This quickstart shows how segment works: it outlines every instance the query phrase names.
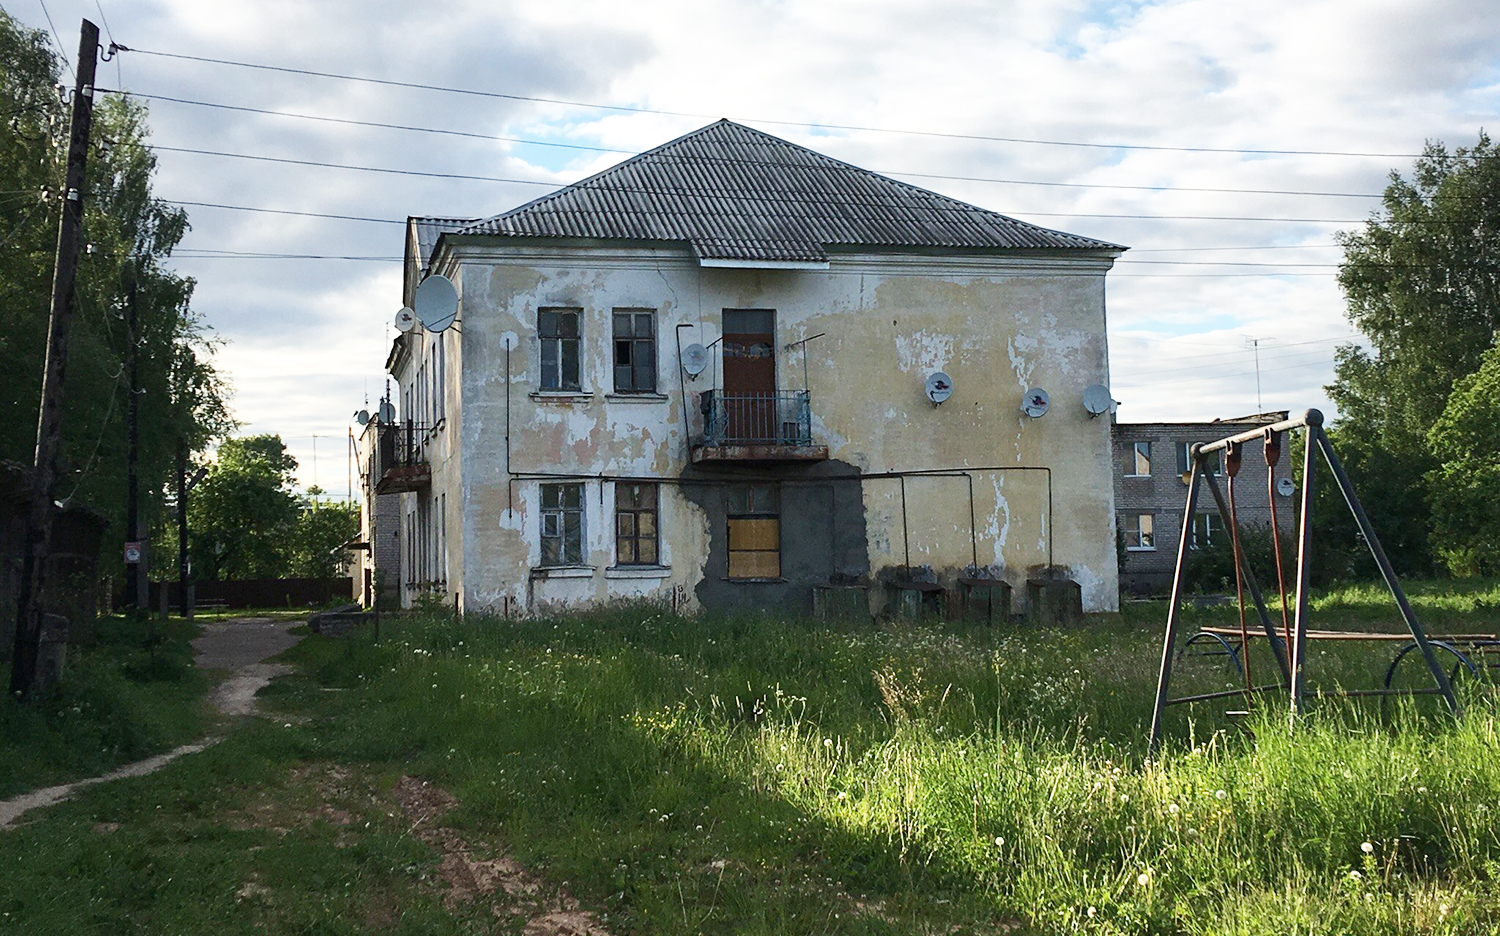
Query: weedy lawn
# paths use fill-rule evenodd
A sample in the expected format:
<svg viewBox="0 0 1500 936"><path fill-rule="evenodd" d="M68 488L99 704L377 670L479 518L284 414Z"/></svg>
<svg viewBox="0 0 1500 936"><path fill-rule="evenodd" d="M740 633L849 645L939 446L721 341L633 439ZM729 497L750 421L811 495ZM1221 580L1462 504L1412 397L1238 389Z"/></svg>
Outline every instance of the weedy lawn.
<svg viewBox="0 0 1500 936"><path fill-rule="evenodd" d="M396 801L417 776L458 801L440 821L476 855L504 854L577 898L610 933L882 933L1489 934L1500 924L1500 732L1485 693L1470 686L1468 717L1455 723L1427 699L1399 706L1323 701L1290 738L1283 707L1268 703L1236 729L1213 704L1171 712L1169 744L1159 761L1145 759L1144 729L1154 688L1163 608L1158 602L1068 630L675 617L647 606L528 621L420 618L385 626L381 641L308 639L291 654L304 668L262 695L304 720L259 725L155 777L98 790L0 841L0 911L40 932L458 932L521 932L528 918L505 913L501 894L456 900L443 883L448 860ZM1500 586L1416 587L1414 601L1436 629L1488 630L1500 623ZM1376 686L1395 648L1328 644L1312 654L1313 685ZM1395 613L1374 589L1350 588L1320 600L1318 626L1394 627ZM1184 661L1179 689L1210 691L1235 681L1221 658ZM1193 623L1232 621L1232 609L1194 610Z"/></svg>

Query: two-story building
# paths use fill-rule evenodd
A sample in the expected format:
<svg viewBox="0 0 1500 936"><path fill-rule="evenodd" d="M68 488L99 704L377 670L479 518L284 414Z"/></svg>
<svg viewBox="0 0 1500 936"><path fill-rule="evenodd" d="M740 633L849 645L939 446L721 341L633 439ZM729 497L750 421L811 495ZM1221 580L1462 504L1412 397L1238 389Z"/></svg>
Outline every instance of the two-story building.
<svg viewBox="0 0 1500 936"><path fill-rule="evenodd" d="M1123 547L1120 576L1122 589L1142 593L1162 591L1170 587L1181 535L1192 444L1206 443L1287 419L1286 410L1225 420L1191 423L1116 423L1113 433L1115 498L1118 528ZM1242 529L1270 527L1272 504L1284 538L1294 532L1294 478L1297 472L1290 449L1281 454L1270 483L1262 444L1243 444L1235 492L1235 508ZM1228 534L1214 500L1206 488L1200 488L1192 531L1191 547L1213 543ZM1221 455L1210 459L1209 467L1222 489L1227 490ZM1269 488L1279 486L1274 499Z"/></svg>
<svg viewBox="0 0 1500 936"><path fill-rule="evenodd" d="M902 591L950 591L1004 581L1022 606L1026 580L1040 576L1077 582L1087 611L1118 606L1110 421L1084 409L1084 389L1108 382L1104 277L1124 247L1028 224L875 174L729 121L720 121L504 214L482 220L412 218L407 230L406 304L428 274L448 276L460 294L457 324L439 333L417 328L397 339L387 364L400 389L399 452L383 472L384 490L401 491L403 601L431 591L465 609L508 613L643 597L700 608L811 610L818 594L838 588L877 611ZM1037 388L1051 396L1044 412L1035 403Z"/></svg>

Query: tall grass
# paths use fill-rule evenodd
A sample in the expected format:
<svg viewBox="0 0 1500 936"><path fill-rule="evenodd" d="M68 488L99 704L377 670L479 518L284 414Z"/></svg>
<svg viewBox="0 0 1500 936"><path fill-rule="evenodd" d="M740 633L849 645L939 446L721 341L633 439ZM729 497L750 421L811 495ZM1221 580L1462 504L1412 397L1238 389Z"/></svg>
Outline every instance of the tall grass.
<svg viewBox="0 0 1500 936"><path fill-rule="evenodd" d="M405 764L450 785L462 800L461 822L502 831L524 859L550 871L634 931L738 933L972 931L1062 933L1492 933L1500 924L1500 748L1493 711L1481 700L1460 723L1424 708L1323 703L1289 736L1284 708L1267 703L1234 729L1210 706L1173 710L1170 744L1158 760L1145 757L1144 739L1159 652L1159 628L1106 620L1075 631L838 625L757 618L681 618L642 606L577 617L524 620L423 618L388 630L381 644L309 642L301 651L323 683L356 691L331 695L330 755ZM1382 649L1340 646L1313 659L1323 682L1356 685L1379 681ZM1236 679L1218 660L1184 663L1182 688L1213 688ZM1359 598L1352 592L1322 602L1328 615ZM1224 621L1226 609L1193 612L1197 619Z"/></svg>

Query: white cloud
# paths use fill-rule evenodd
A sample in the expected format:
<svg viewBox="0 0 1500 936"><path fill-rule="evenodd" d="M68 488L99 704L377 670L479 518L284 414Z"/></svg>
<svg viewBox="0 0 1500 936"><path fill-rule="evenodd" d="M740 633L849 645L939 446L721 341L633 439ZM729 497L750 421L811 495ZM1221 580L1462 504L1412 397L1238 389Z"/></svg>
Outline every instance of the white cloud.
<svg viewBox="0 0 1500 936"><path fill-rule="evenodd" d="M468 2L426 7L390 2L102 0L116 39L137 48L556 99L645 107L700 116L641 114L375 86L125 53L118 64L126 88L170 97L640 151L726 115L874 170L1052 182L1378 194L1390 169L1408 169L1410 158L1219 154L1052 146L757 123L768 120L1026 138L1148 145L1415 153L1427 138L1465 145L1500 104L1500 7L1482 0L1267 2L783 2ZM1334 264L1333 237L1379 204L1374 198L1044 187L943 179L910 181L1042 224L1137 247L1110 276L1109 306L1114 384L1124 419L1211 418L1255 409L1254 366L1244 336L1268 339L1261 346L1262 398L1267 409L1322 405L1337 338L1349 334L1331 266L1286 267L1297 276L1264 276L1267 267L1166 264L1162 261ZM381 379L390 319L400 300L397 265L347 261L184 259L179 266L199 280L196 306L230 343L220 359L237 386L236 410L248 430L283 432L312 482L310 434L338 433ZM462 174L567 182L620 160L618 155L337 125L159 102L152 107L155 138L161 145ZM411 214L487 216L538 196L543 186L420 178L162 152L158 191L169 198L394 219ZM397 257L401 227L196 208L186 248ZM93 0L51 0L53 18L65 32L95 12ZM1110 218L1099 214L1338 219L1339 223ZM319 481L341 474L343 451L319 441ZM39 7L14 14L43 27ZM1202 252L1187 247L1289 248Z"/></svg>

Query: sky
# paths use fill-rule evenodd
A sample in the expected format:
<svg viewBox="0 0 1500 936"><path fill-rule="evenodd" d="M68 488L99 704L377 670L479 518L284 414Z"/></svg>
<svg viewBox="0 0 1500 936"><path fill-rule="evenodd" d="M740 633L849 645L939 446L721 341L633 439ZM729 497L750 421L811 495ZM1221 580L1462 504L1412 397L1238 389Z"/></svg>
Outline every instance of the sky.
<svg viewBox="0 0 1500 936"><path fill-rule="evenodd" d="M1121 421L1202 420L1276 409L1332 408L1325 393L1337 346L1354 339L1336 280L1336 232L1356 230L1375 210L1391 171L1407 172L1426 141L1469 146L1500 112L1500 5L1490 0L1352 0L1125 2L967 0L786 2L394 2L390 0L3 0L4 9L32 27L54 31L71 60L83 16L129 50L100 65L99 86L143 96L158 151L157 193L168 200L377 219L339 220L197 206L174 266L197 281L194 307L224 343L218 355L243 432L279 432L299 461L299 482L344 495L351 414L379 400L400 292L401 220L410 215L481 217L496 214L725 116L829 155L1023 220L1132 247L1107 277L1111 382ZM484 92L449 93L201 62L179 55ZM246 156L484 178L439 178L273 162Z"/></svg>

